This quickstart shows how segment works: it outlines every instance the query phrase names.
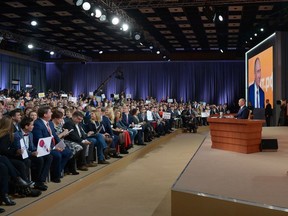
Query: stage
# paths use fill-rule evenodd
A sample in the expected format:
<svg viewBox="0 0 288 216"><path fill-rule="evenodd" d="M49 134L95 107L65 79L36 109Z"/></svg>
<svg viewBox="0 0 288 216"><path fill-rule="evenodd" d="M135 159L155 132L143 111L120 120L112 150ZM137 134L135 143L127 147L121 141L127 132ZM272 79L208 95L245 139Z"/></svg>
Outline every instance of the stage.
<svg viewBox="0 0 288 216"><path fill-rule="evenodd" d="M288 169L288 141L287 137L288 127L263 127L262 134L262 139L277 139L279 148L277 152L260 152L247 154L215 149L211 149L211 140L210 135L208 135L176 181L172 188L172 216L179 215L246 215L284 215L288 214L288 177L287 173Z"/></svg>

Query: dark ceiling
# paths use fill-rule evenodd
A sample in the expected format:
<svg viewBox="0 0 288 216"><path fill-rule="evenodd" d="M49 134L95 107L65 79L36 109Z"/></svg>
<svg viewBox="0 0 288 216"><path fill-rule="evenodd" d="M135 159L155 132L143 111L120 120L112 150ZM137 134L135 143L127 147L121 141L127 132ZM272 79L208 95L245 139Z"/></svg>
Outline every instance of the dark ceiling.
<svg viewBox="0 0 288 216"><path fill-rule="evenodd" d="M258 43L276 31L288 31L288 1L274 1L256 0L252 1L236 0L232 1L183 0L89 0L94 6L99 5L106 9L107 15L113 12L118 14L132 25L129 31L123 32L119 26L114 26L107 21L102 22L90 15L90 11L86 12L80 7L76 6L73 0L1 0L0 5L0 35L2 39L0 49L2 53L17 53L18 56L41 61L80 61L84 62L97 61L132 61L169 60L234 59L244 59L244 53ZM223 14L224 21L212 20L214 12ZM133 38L135 32L140 33L142 38L137 41ZM38 25L34 27L29 24L33 20L37 20ZM29 50L27 46L30 42L34 44L34 49ZM56 53L52 57L48 52L52 50ZM148 48L152 44L154 49ZM156 50L162 52L157 55ZM98 53L102 50L103 54ZM260 31L262 27L264 31Z"/></svg>

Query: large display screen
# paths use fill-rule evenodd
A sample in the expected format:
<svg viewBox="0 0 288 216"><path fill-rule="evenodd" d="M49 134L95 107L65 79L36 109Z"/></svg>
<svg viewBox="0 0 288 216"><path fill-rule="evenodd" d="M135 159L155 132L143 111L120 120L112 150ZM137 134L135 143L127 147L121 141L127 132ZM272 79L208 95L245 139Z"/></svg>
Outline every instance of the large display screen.
<svg viewBox="0 0 288 216"><path fill-rule="evenodd" d="M246 53L246 68L247 72L246 76L247 80L247 90L246 94L248 103L250 102L254 108L265 108L266 103L264 102L268 99L273 108L274 101L273 94L273 45L274 39L273 35L268 38Z"/></svg>

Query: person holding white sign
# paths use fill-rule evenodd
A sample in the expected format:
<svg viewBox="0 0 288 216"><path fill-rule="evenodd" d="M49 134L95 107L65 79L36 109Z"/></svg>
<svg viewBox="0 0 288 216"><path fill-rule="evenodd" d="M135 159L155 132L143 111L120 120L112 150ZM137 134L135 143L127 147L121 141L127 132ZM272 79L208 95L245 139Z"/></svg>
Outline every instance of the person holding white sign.
<svg viewBox="0 0 288 216"><path fill-rule="evenodd" d="M16 156L17 159L24 162L25 166L26 164L27 175L29 175L29 171L31 170L31 175L33 176L37 176L38 174L33 172L37 171L35 169L31 169L31 161L34 161L34 163L42 163L43 158L41 157L37 157L38 153L36 148L33 143L33 136L31 132L32 131L34 126L33 123L34 123L33 119L28 117L24 117L19 124L20 129L21 130L14 133L14 138L13 147L17 149ZM21 191L25 196L29 196L34 197L41 195L41 191L36 189L32 189L28 190Z"/></svg>
<svg viewBox="0 0 288 216"><path fill-rule="evenodd" d="M52 149L49 155L44 156L44 164L39 165L35 165L38 169L42 169L41 175L37 177L37 181L35 184L35 188L42 190L47 187L44 183L48 175L51 166L51 181L56 183L60 183L61 173L70 157L72 154L70 150L66 148L64 149L57 148L53 149L56 144L60 142L60 140L55 131L54 124L50 121L52 113L50 106L43 106L38 108L38 119L34 121L34 127L32 131L33 135L33 141L35 148L39 143L39 139L43 139L51 137L50 149ZM53 160L51 164L51 157L53 157Z"/></svg>
<svg viewBox="0 0 288 216"><path fill-rule="evenodd" d="M16 150L12 145L14 139L13 128L14 130L13 125L11 117L7 116L4 116L0 121L0 155L6 156L20 174L21 178L28 182L28 177L26 167L24 163L16 159L15 160Z"/></svg>

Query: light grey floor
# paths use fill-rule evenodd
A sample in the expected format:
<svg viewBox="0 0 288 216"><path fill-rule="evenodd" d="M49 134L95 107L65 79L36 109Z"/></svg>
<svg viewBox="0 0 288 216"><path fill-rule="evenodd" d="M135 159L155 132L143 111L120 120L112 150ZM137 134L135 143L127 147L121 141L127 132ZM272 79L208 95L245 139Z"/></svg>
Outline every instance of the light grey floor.
<svg viewBox="0 0 288 216"><path fill-rule="evenodd" d="M126 166L116 170L94 183L82 186L79 190L75 190L68 196L62 196L61 201L54 202L48 199L53 195L46 194L46 197L32 203L28 203L26 208L10 214L25 216L25 209L33 209L49 200L48 204L39 212L39 206L37 211L34 215L48 216L53 215L61 215L78 216L82 214L89 215L99 215L112 216L117 215L134 216L164 216L171 214L171 200L170 195L171 187L187 164L207 134L209 129L208 127L202 127L197 134L189 133L180 133L166 142L159 145L157 148L132 162ZM77 181L77 184L81 183L85 184L85 178L89 178L89 175ZM73 187L73 182L71 185L62 190ZM108 166L102 169L109 169L109 164ZM66 178L73 178L69 176Z"/></svg>

